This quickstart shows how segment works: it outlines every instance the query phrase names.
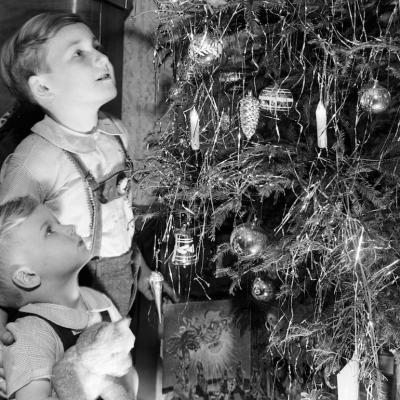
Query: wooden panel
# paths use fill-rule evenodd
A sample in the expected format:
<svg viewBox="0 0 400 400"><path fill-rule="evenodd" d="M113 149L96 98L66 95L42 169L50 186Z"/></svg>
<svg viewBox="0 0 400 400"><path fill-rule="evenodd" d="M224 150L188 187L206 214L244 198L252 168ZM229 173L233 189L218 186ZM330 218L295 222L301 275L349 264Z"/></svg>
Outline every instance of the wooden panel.
<svg viewBox="0 0 400 400"><path fill-rule="evenodd" d="M118 117L121 117L122 99L122 86L124 38L124 22L130 11L118 8L107 2L102 2L100 20L101 22L99 38L104 48L104 53L108 56L114 67L116 79L118 94L114 100L106 104L103 109Z"/></svg>
<svg viewBox="0 0 400 400"><path fill-rule="evenodd" d="M124 67L123 108L123 120L130 133L130 144L134 158L141 158L143 151L143 139L154 127L155 122L164 112L168 105L165 100L165 96L172 82L172 74L168 64L163 71L155 71L153 62L154 50L154 32L158 24L158 18L155 12L155 4L153 0L136 0L130 18L126 20L125 27Z"/></svg>

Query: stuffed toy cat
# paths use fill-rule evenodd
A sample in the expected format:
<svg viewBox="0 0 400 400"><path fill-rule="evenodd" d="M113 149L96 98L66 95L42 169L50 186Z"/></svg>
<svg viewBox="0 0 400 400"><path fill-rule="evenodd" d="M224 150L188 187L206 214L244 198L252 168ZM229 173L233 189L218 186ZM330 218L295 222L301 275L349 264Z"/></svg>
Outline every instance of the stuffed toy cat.
<svg viewBox="0 0 400 400"><path fill-rule="evenodd" d="M56 363L53 369L53 384L59 400L94 400L100 397L104 400L131 400L136 398L137 388L137 375L132 366L130 351L134 344L134 336L129 328L130 320L126 318L116 322L100 322L90 327L81 333L75 345L68 349L61 360ZM134 375L130 377L133 394L128 394L120 379L133 369Z"/></svg>

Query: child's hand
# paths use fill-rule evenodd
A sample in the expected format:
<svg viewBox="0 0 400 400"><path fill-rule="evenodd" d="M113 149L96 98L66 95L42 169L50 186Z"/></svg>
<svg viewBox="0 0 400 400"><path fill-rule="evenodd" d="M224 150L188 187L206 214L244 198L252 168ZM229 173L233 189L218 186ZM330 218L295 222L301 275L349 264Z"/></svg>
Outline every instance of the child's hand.
<svg viewBox="0 0 400 400"><path fill-rule="evenodd" d="M163 295L166 296L166 301L167 303L171 302L175 303L179 302L179 297L174 290L170 284L164 281L163 284Z"/></svg>
<svg viewBox="0 0 400 400"><path fill-rule="evenodd" d="M140 267L138 283L138 290L145 296L147 300L152 301L154 300L154 296L150 284L149 279L151 272L150 268L147 265L143 259L141 263L140 262ZM179 297L178 297L173 289L167 282L163 281L162 283L163 295L167 295L166 296L170 302L171 301L175 303L179 301Z"/></svg>
<svg viewBox="0 0 400 400"><path fill-rule="evenodd" d="M11 332L4 327L1 327L0 325L0 341L2 345L7 346L8 346L14 343L15 339ZM0 365L1 368L2 364L2 362ZM1 349L1 344L0 347Z"/></svg>

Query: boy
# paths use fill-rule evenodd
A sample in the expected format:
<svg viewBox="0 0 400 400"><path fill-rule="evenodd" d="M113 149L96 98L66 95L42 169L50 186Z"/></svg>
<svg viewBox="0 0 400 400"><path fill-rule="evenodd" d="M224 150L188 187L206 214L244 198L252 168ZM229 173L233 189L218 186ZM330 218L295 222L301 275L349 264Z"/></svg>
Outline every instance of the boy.
<svg viewBox="0 0 400 400"><path fill-rule="evenodd" d="M29 313L7 326L16 339L15 343L7 348L4 355L4 364L7 383L8 395L19 400L55 399L51 384L52 369L55 363L62 357L64 350L63 344L52 324L70 329L74 333L84 330L89 326L102 320L100 312L107 311L111 321L117 321L122 317L110 300L102 293L78 285L78 273L91 256L81 238L77 235L73 226L61 225L47 207L28 197L21 197L8 202L0 206L0 306L18 308L20 312ZM132 366L123 379L124 384L131 397L135 398L137 390L136 374ZM123 364L132 365L124 357Z"/></svg>
<svg viewBox="0 0 400 400"><path fill-rule="evenodd" d="M99 44L90 30L76 14L43 13L31 18L3 47L0 60L1 75L8 88L19 99L36 103L46 112L45 118L33 126L31 135L22 141L13 154L3 164L0 190L0 202L24 195L28 195L49 206L61 223L74 225L95 258L89 263L93 287L105 292L114 302L123 316L129 312L135 297L137 274L140 269L137 287L148 299L153 300L148 278L150 271L140 252L132 247L134 220L132 209L132 164L127 151L127 133L121 122L100 113L99 108L116 96L116 89L113 68L107 57L99 51ZM172 299L177 300L171 287L164 284L164 290Z"/></svg>

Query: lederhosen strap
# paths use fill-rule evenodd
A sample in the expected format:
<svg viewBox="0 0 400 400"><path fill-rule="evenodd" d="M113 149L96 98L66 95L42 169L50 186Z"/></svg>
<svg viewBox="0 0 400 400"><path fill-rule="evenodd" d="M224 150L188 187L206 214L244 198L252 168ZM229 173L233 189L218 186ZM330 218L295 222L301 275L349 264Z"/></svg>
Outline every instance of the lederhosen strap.
<svg viewBox="0 0 400 400"><path fill-rule="evenodd" d="M64 351L67 351L71 347L76 344L76 342L81 332L75 334L72 329L59 325L48 319L40 315L34 313L30 313L18 311L15 316L15 319L21 318L29 316L34 316L40 318L48 323L54 330L59 337L63 345ZM101 311L100 314L103 322L111 322L111 317L109 311Z"/></svg>
<svg viewBox="0 0 400 400"><path fill-rule="evenodd" d="M86 185L86 189L88 205L90 212L90 221L91 243L91 256L95 257L99 255L101 242L102 232L101 204L96 192L98 184L90 171L86 167L81 160L78 155L63 149L62 150L74 165L81 176L83 181Z"/></svg>

